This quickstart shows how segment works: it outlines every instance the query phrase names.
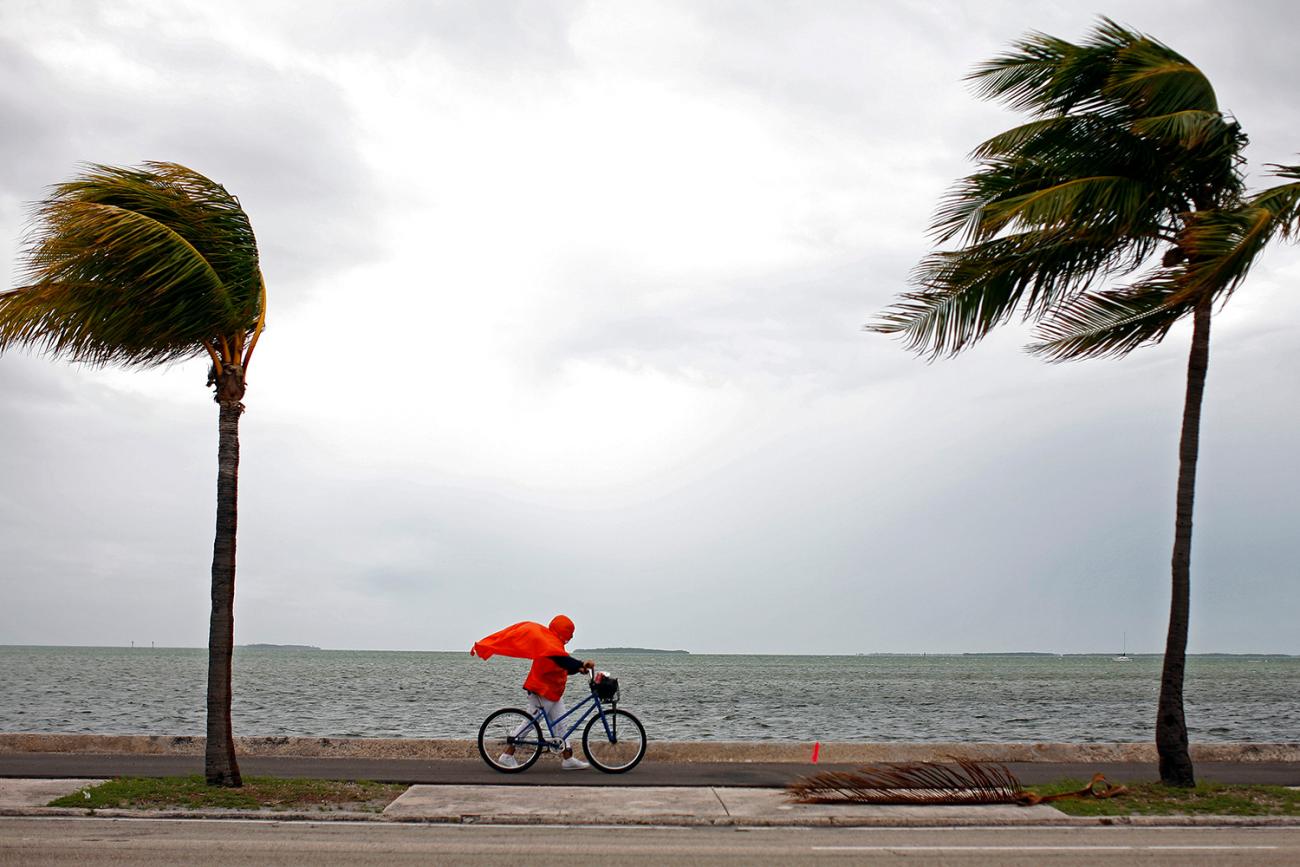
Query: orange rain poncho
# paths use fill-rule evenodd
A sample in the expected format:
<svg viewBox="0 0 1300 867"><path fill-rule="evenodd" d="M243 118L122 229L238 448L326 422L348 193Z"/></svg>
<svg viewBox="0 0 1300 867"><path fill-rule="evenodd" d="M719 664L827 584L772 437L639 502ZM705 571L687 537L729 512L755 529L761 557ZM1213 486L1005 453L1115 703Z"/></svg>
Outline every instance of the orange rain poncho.
<svg viewBox="0 0 1300 867"><path fill-rule="evenodd" d="M568 656L565 644L574 635L574 624L566 615L557 615L548 626L528 621L517 623L482 639L474 644L470 653L484 660L496 655L534 660L533 665L523 687L551 701L558 701L562 696L569 674L549 657Z"/></svg>

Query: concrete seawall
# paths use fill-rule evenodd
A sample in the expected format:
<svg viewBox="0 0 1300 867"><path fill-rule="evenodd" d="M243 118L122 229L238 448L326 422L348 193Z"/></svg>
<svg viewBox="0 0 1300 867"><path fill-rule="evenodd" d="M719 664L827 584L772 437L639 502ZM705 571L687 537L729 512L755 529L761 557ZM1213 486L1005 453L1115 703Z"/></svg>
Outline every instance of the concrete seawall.
<svg viewBox="0 0 1300 867"><path fill-rule="evenodd" d="M825 763L944 761L952 756L988 762L1156 762L1154 743L884 743L822 742L819 760ZM478 759L476 743L469 740L287 737L237 737L237 750L241 755L328 758L421 759ZM202 755L206 740L201 736L51 734L0 733L0 753L71 753L113 755ZM674 742L650 740L646 760L670 762L809 762L812 748L811 742ZM1211 743L1190 746L1194 762L1300 762L1300 743Z"/></svg>

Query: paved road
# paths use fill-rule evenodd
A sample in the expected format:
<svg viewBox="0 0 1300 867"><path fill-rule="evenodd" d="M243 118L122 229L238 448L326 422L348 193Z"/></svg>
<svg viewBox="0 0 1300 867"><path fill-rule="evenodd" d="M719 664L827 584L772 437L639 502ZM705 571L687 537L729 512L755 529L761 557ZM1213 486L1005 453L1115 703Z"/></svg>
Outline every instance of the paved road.
<svg viewBox="0 0 1300 867"><path fill-rule="evenodd" d="M243 774L328 779L364 779L408 783L448 784L698 786L784 787L791 780L820 770L851 769L852 765L769 763L661 763L646 761L628 774L608 775L594 771L562 772L557 761L544 760L523 774L505 775L492 771L478 760L399 760L241 757L240 764ZM200 756L121 755L109 756L66 753L0 753L0 777L48 778L63 777L163 776L202 773L203 762ZM1127 763L1013 763L1008 766L1026 784L1069 778L1088 780L1093 772L1102 771L1110 781L1129 782L1159 779L1155 764ZM1198 779L1229 783L1253 783L1300 786L1300 763L1247 762L1239 763L1198 763Z"/></svg>
<svg viewBox="0 0 1300 867"><path fill-rule="evenodd" d="M220 863L224 865L381 865L447 863L479 865L569 865L583 861L639 865L681 864L768 865L851 863L926 865L1094 865L1101 863L1160 865L1293 865L1300 862L1300 828L1172 828L840 829L596 828L419 825L360 823L284 823L223 821L0 818L0 864L49 865L159 865Z"/></svg>

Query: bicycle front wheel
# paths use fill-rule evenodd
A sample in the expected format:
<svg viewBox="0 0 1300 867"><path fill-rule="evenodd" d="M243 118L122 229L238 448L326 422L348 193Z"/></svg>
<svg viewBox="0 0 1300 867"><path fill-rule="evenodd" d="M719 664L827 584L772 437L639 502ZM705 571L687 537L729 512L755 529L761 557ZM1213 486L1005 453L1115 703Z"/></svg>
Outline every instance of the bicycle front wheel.
<svg viewBox="0 0 1300 867"><path fill-rule="evenodd" d="M641 761L646 751L646 735L644 727L636 717L625 710L616 709L604 711L604 720L598 713L585 727L582 740L584 750L591 764L599 770L608 773L621 773L629 771Z"/></svg>
<svg viewBox="0 0 1300 867"><path fill-rule="evenodd" d="M517 773L529 769L538 759L544 749L540 727L531 715L519 709L506 708L493 712L483 723L478 734L478 749L483 760L494 770L505 773ZM513 747L513 753L506 752L509 747Z"/></svg>

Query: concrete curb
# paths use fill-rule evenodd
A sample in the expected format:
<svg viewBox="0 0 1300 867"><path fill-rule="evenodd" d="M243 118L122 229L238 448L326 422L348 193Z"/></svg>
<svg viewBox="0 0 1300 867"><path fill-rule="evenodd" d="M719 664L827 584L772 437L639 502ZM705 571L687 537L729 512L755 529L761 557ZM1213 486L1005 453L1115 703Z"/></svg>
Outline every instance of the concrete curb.
<svg viewBox="0 0 1300 867"><path fill-rule="evenodd" d="M120 818L125 819L200 819L283 821L354 821L387 822L391 821L380 813L340 811L323 811L317 812L295 811L214 810L173 810L93 809L57 807L9 807L0 809L0 817Z"/></svg>
<svg viewBox="0 0 1300 867"><path fill-rule="evenodd" d="M1023 820L950 817L930 819L923 817L898 818L885 816L857 817L850 816L768 817L603 817L595 818L567 817L560 819L512 814L447 814L419 817L389 817L378 813L221 810L200 811L56 808L48 807L24 807L20 808L0 808L0 817L27 817L199 820L250 820L270 822L361 822L395 824L465 824L523 826L792 827L914 827L1100 827L1104 826L1238 828L1269 827L1300 827L1300 817L1172 816L1074 817L1062 814L1049 820L1027 817Z"/></svg>
<svg viewBox="0 0 1300 867"><path fill-rule="evenodd" d="M562 821L515 815L476 815L457 817L398 817L382 819L386 822L408 824L456 824L560 826L750 827L922 828L1069 827L1139 826L1144 827L1300 827L1300 817L1075 817L1062 815L1059 819L998 819L948 817L929 819L918 817L903 819L888 817L855 817L849 816L793 818L746 817L676 817L637 819L633 817L592 819L588 820L569 817Z"/></svg>
<svg viewBox="0 0 1300 867"><path fill-rule="evenodd" d="M1055 762L1068 763L1157 762L1154 743L886 743L822 742L819 760L826 763L941 761L954 756L989 762ZM478 759L476 744L471 740L277 737L240 737L236 739L238 753L245 756L278 757L398 759ZM205 739L201 736L0 733L0 753L71 753L117 755L203 755ZM812 743L766 742L675 742L650 740L646 760L664 762L751 762L808 763ZM1193 762L1300 762L1300 743L1211 743L1191 745Z"/></svg>

